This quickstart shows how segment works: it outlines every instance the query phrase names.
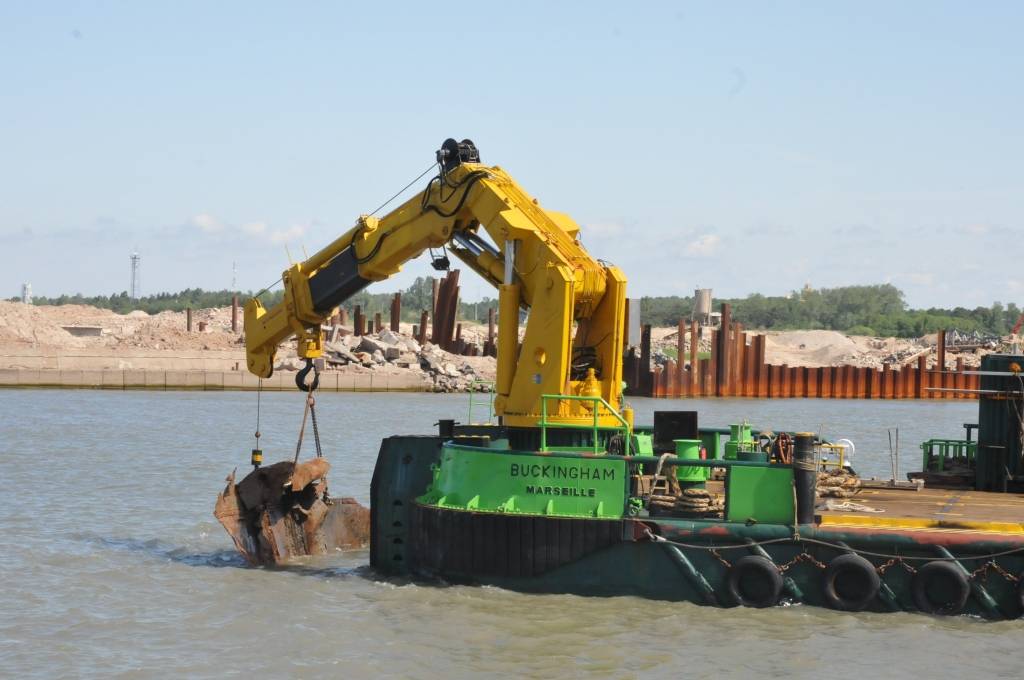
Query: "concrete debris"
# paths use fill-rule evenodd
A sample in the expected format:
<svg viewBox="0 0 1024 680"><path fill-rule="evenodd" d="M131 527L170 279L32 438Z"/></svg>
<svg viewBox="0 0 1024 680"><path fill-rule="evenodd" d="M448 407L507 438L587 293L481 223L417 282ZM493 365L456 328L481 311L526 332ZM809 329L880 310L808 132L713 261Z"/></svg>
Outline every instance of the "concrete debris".
<svg viewBox="0 0 1024 680"><path fill-rule="evenodd" d="M386 343L379 339L369 335L363 335L360 340L357 350L366 352L372 355L379 353L383 356L387 349L398 349L395 345Z"/></svg>
<svg viewBox="0 0 1024 680"><path fill-rule="evenodd" d="M361 363L361 359L343 342L327 342L324 344L325 354L328 363L336 364Z"/></svg>
<svg viewBox="0 0 1024 680"><path fill-rule="evenodd" d="M383 329L379 334L380 341L389 345L393 345L404 344L401 337L389 329Z"/></svg>
<svg viewBox="0 0 1024 680"><path fill-rule="evenodd" d="M389 370L412 371L420 373L433 392L463 392L471 389L486 390L486 385L473 385L479 381L494 381L496 371L495 358L482 356L468 357L450 353L429 342L420 345L414 338L384 328L378 333L359 336L344 336L337 342L327 342L324 346L324 357L329 368L357 367L374 371ZM302 364L298 360L280 359L276 368L295 371Z"/></svg>

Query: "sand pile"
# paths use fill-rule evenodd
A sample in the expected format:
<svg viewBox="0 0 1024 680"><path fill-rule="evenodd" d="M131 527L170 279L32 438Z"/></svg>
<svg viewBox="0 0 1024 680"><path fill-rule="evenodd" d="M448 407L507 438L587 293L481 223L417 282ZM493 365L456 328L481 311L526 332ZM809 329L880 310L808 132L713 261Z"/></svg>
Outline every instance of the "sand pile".
<svg viewBox="0 0 1024 680"><path fill-rule="evenodd" d="M769 364L782 365L807 366L811 367L839 365L855 365L864 353L854 340L840 332L820 330L816 331L791 331L766 334L765 343L766 360Z"/></svg>
<svg viewBox="0 0 1024 680"><path fill-rule="evenodd" d="M166 350L236 349L240 346L239 335L230 331L231 308L198 310L193 313L193 333L187 333L186 313L182 312L165 312L152 316L138 310L122 316L111 311L83 305L37 306L5 301L0 301L0 346L35 347L42 349L113 349L125 347L143 349ZM98 335L77 336L65 328L87 328L98 329ZM197 330L201 321L207 324L204 333Z"/></svg>
<svg viewBox="0 0 1024 680"><path fill-rule="evenodd" d="M160 350L164 349L173 350L200 349L215 350L238 349L241 345L241 334L232 332L230 326L230 308L196 310L193 314L193 333L188 333L186 314L182 312L162 312L153 316L118 316L120 322L111 334L111 339L107 346ZM198 331L200 322L204 322L206 326L203 332Z"/></svg>
<svg viewBox="0 0 1024 680"><path fill-rule="evenodd" d="M766 332L766 360L768 364L779 365L818 367L846 365L879 369L886 365L895 368L914 362L922 355L926 357L928 368L935 368L937 360L934 336L919 338L885 338L862 336L848 336L835 331L811 331ZM946 369L954 369L958 358L963 359L966 367L976 367L980 365L981 357L990 351L986 349L958 352L954 347L948 347L946 359Z"/></svg>
<svg viewBox="0 0 1024 680"><path fill-rule="evenodd" d="M84 339L75 337L63 329L62 325L95 325L94 320L102 310L84 306L72 305L50 308L40 307L0 300L0 344L20 344L73 347L72 348L84 347L88 344Z"/></svg>

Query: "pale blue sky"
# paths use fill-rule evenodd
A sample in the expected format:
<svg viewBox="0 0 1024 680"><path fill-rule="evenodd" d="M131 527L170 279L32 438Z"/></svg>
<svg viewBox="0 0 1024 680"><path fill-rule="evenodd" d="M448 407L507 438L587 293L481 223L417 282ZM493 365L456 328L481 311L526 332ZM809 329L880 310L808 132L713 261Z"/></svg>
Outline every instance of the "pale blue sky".
<svg viewBox="0 0 1024 680"><path fill-rule="evenodd" d="M486 162L503 166L546 206L574 215L593 254L621 265L630 279L630 296L687 293L699 283L724 296L782 293L808 282L817 287L890 281L904 290L912 306L1024 302L1024 128L1024 3L619 3L603 3L272 3L4 3L0 8L0 296L15 295L27 280L38 294L118 292L129 287L129 252L137 245L142 255L142 292L230 287L234 260L242 290L274 281L291 255L315 251L426 168L444 137L472 137ZM396 290L431 270L422 259L376 290ZM485 285L464 277L466 298L490 293Z"/></svg>

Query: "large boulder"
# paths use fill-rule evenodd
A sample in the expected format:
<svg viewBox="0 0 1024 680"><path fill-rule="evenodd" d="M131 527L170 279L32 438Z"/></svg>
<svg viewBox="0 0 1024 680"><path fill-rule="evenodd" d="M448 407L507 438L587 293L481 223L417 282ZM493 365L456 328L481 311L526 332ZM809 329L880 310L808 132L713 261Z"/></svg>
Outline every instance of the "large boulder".
<svg viewBox="0 0 1024 680"><path fill-rule="evenodd" d="M398 345L389 343L377 338L370 336L363 336L358 349L371 354L378 352L387 360L393 360L398 358L402 351Z"/></svg>
<svg viewBox="0 0 1024 680"><path fill-rule="evenodd" d="M424 352L419 355L420 360L420 364L423 369L432 373L443 373L442 361L440 357L428 352Z"/></svg>
<svg viewBox="0 0 1024 680"><path fill-rule="evenodd" d="M397 367L404 368L419 367L419 358L416 354L405 352L400 355L394 362Z"/></svg>

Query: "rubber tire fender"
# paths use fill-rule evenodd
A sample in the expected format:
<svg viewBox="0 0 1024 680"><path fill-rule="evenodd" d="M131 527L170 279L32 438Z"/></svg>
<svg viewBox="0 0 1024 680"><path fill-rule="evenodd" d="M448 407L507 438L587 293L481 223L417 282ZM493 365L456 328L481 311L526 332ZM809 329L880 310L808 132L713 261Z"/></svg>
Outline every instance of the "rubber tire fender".
<svg viewBox="0 0 1024 680"><path fill-rule="evenodd" d="M948 615L956 615L962 611L970 594L970 587L967 576L958 565L948 561L932 561L919 568L913 577L912 586L912 594L915 605L920 611L931 614ZM932 602L928 595L928 586L931 580L937 578L946 579L958 588L959 592L949 602Z"/></svg>
<svg viewBox="0 0 1024 680"><path fill-rule="evenodd" d="M823 596L829 606L834 609L845 611L861 611L871 604L878 595L881 583L879 575L870 561L860 555L850 553L839 555L829 563L823 575ZM852 577L860 592L852 595L848 591L851 585L837 587L836 583Z"/></svg>
<svg viewBox="0 0 1024 680"><path fill-rule="evenodd" d="M728 578L728 590L734 602L740 606L760 608L775 606L779 602L783 585L783 578L776 565L769 559L759 555L747 555L736 561L731 567ZM763 593L745 593L743 586L745 581L750 578L759 579L758 590L763 590Z"/></svg>

